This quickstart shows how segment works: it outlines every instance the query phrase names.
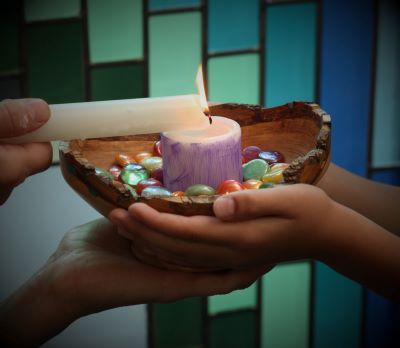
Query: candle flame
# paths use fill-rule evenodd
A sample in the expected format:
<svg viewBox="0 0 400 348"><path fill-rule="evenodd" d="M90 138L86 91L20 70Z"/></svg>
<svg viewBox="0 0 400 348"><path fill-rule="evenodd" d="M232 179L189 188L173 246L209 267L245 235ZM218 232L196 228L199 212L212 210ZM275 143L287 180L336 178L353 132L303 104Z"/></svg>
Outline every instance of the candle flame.
<svg viewBox="0 0 400 348"><path fill-rule="evenodd" d="M206 95L204 84L204 80L203 75L202 66L200 63L196 76L196 83L200 98L200 104L204 112L207 114L209 113L209 110Z"/></svg>

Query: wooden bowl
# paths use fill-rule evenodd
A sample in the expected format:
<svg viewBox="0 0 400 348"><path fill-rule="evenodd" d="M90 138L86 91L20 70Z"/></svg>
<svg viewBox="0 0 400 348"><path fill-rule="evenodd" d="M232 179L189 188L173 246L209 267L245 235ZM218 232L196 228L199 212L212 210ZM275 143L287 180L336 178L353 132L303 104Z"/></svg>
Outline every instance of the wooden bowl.
<svg viewBox="0 0 400 348"><path fill-rule="evenodd" d="M210 107L211 114L232 118L240 124L242 129L242 148L252 145L258 146L264 150L273 150L281 152L290 166L283 171L285 183L300 183L315 184L324 173L330 162L330 145L331 123L330 116L316 104L303 102L293 102L285 105L272 108L264 108L258 105L236 104L217 104ZM95 166L106 170L112 165L116 154L120 152L128 152L133 154L144 151L152 152L154 142L159 139L159 134L149 134L132 136L79 140L60 143L60 165L63 176L69 185L84 199L99 212L105 216L113 209L119 207L127 209L131 204L139 201L144 202L160 211L190 216L195 215L213 215L212 204L218 196L197 197L140 198L136 201L123 184L95 172Z"/></svg>

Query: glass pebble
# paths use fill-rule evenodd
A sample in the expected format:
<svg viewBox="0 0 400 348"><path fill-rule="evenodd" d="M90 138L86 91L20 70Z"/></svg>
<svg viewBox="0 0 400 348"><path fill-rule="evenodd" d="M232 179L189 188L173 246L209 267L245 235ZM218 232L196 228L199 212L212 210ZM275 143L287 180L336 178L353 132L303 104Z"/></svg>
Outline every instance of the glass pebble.
<svg viewBox="0 0 400 348"><path fill-rule="evenodd" d="M95 170L96 175L98 176L112 181L114 178L112 174L102 169L103 168L96 167Z"/></svg>
<svg viewBox="0 0 400 348"><path fill-rule="evenodd" d="M172 193L173 198L174 197L183 196L185 195L185 192L181 191L176 191Z"/></svg>
<svg viewBox="0 0 400 348"><path fill-rule="evenodd" d="M199 184L195 184L190 186L185 190L185 195L188 196L195 196L206 195L210 196L215 195L215 189L207 185Z"/></svg>
<svg viewBox="0 0 400 348"><path fill-rule="evenodd" d="M259 158L264 160L270 165L276 163L278 163L285 162L284 155L277 151L260 151L258 155Z"/></svg>
<svg viewBox="0 0 400 348"><path fill-rule="evenodd" d="M160 140L155 142L154 143L153 147L153 151L155 155L155 156L162 157L161 146L161 142Z"/></svg>
<svg viewBox="0 0 400 348"><path fill-rule="evenodd" d="M269 167L266 161L265 161L261 159L255 159L246 163L242 166L243 172L243 176L244 180L254 179L259 180L263 177L264 174L268 171Z"/></svg>
<svg viewBox="0 0 400 348"><path fill-rule="evenodd" d="M120 176L121 180L126 184L132 185L134 186L136 185L142 180L149 178L149 174L146 169L139 165L133 165L132 164L125 166L122 170ZM136 169L131 169L132 166L136 166L141 167Z"/></svg>
<svg viewBox="0 0 400 348"><path fill-rule="evenodd" d="M141 181L136 185L136 190L139 195L140 195L144 188L152 186L155 186L162 187L162 183L159 181L153 178L149 178Z"/></svg>
<svg viewBox="0 0 400 348"><path fill-rule="evenodd" d="M246 163L254 159L257 159L259 154L261 151L261 149L259 147L255 146L247 146L249 147L245 147L242 152L243 158L245 162Z"/></svg>
<svg viewBox="0 0 400 348"><path fill-rule="evenodd" d="M116 155L115 158L116 163L122 167L126 166L128 164L132 163L136 163L135 159L133 158L134 157L126 154L120 153Z"/></svg>
<svg viewBox="0 0 400 348"><path fill-rule="evenodd" d="M114 180L118 180L122 169L123 168L118 165L114 165L109 168L108 172L113 176Z"/></svg>
<svg viewBox="0 0 400 348"><path fill-rule="evenodd" d="M150 176L155 179L161 182L163 182L163 168L161 167L162 168L157 168L152 171L151 170Z"/></svg>
<svg viewBox="0 0 400 348"><path fill-rule="evenodd" d="M259 187L259 189L273 188L274 186L274 184L272 183L266 182L268 183L262 183Z"/></svg>
<svg viewBox="0 0 400 348"><path fill-rule="evenodd" d="M168 197L172 195L172 193L167 189L163 187L154 186L150 186L145 188L144 188L141 193L141 196L144 197L148 198L155 197Z"/></svg>
<svg viewBox="0 0 400 348"><path fill-rule="evenodd" d="M146 168L149 172L152 172L154 170L162 167L162 159L163 158L154 156L155 157L148 157L139 162L140 164L141 165Z"/></svg>
<svg viewBox="0 0 400 348"><path fill-rule="evenodd" d="M237 191L240 191L245 189L243 185L239 182L235 180L225 180L219 185L216 191L216 193L221 195L226 194Z"/></svg>
<svg viewBox="0 0 400 348"><path fill-rule="evenodd" d="M152 153L148 152L141 152L137 154L134 157L134 158L137 163L139 163L144 159L150 157L154 156L153 155Z"/></svg>
<svg viewBox="0 0 400 348"><path fill-rule="evenodd" d="M124 184L124 186L130 193L132 197L136 200L140 197L139 196L135 189L129 185L128 184Z"/></svg>
<svg viewBox="0 0 400 348"><path fill-rule="evenodd" d="M245 189L258 189L259 187L262 183L262 181L254 179L250 179L245 181L241 184L243 185Z"/></svg>
<svg viewBox="0 0 400 348"><path fill-rule="evenodd" d="M289 167L289 164L287 163L275 163L277 164L273 164L270 168L270 171L273 172L273 171L282 170L282 171L288 167Z"/></svg>
<svg viewBox="0 0 400 348"><path fill-rule="evenodd" d="M265 183L270 183L279 184L283 182L284 181L283 174L283 170L274 170L276 171L271 171L265 174L262 178L262 182Z"/></svg>

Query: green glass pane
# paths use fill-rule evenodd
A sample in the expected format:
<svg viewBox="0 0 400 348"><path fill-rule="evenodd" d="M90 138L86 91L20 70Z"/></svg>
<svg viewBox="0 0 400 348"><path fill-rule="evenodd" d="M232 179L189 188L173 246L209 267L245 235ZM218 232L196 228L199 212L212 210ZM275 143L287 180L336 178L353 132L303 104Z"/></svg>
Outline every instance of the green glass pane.
<svg viewBox="0 0 400 348"><path fill-rule="evenodd" d="M202 317L203 305L204 299L198 298L190 298L170 304L158 304L150 307L153 311L153 321L151 324L153 343L153 348L170 348L191 347L200 346L203 342L202 332L204 330Z"/></svg>
<svg viewBox="0 0 400 348"><path fill-rule="evenodd" d="M257 346L257 320L255 311L242 311L238 312L234 312L210 318L209 323L209 348L252 348Z"/></svg>
<svg viewBox="0 0 400 348"><path fill-rule="evenodd" d="M0 82L0 100L8 98L20 98L21 96L20 80L16 78L10 78L8 79L1 79Z"/></svg>
<svg viewBox="0 0 400 348"><path fill-rule="evenodd" d="M209 60L208 70L209 84L209 98L211 101L259 104L259 56L256 54L241 54L239 55L213 58Z"/></svg>
<svg viewBox="0 0 400 348"><path fill-rule="evenodd" d="M186 13L152 16L149 22L149 70L150 92L150 96L162 96L197 93L195 82L195 77L198 66L201 61L201 17L199 13L195 12Z"/></svg>
<svg viewBox="0 0 400 348"><path fill-rule="evenodd" d="M309 347L310 298L311 280L311 268L309 262L300 262L296 263L284 264L275 267L273 270L263 277L262 298L261 338L262 348L305 348Z"/></svg>
<svg viewBox="0 0 400 348"><path fill-rule="evenodd" d="M143 21L142 0L116 0L112 1L106 0L88 0L88 21L90 61L93 63L143 58Z"/></svg>
<svg viewBox="0 0 400 348"><path fill-rule="evenodd" d="M382 166L400 165L400 142L399 138L400 130L400 119L397 107L400 96L400 9L399 3L389 0L379 1L379 20L377 52L376 78L374 112L373 139L373 166L377 167Z"/></svg>
<svg viewBox="0 0 400 348"><path fill-rule="evenodd" d="M125 99L145 97L144 85L145 75L144 66L141 64L137 64L133 65L111 66L91 68L91 89L92 93L91 98L93 100L106 100Z"/></svg>
<svg viewBox="0 0 400 348"><path fill-rule="evenodd" d="M316 65L316 49L317 37L316 33L317 25L317 7L316 3L306 3L304 4L288 4L272 6L267 8L266 29L266 90L265 95L266 105L270 107L286 103L290 101L297 100L314 101L315 97Z"/></svg>
<svg viewBox="0 0 400 348"><path fill-rule="evenodd" d="M83 70L84 68L82 60L82 31L81 24L76 22L68 23L55 23L44 25L40 25L30 26L27 35L27 62L28 94L33 97L39 97L44 99L50 103L58 103L83 101Z"/></svg>
<svg viewBox="0 0 400 348"><path fill-rule="evenodd" d="M11 3L3 6L0 13L0 50L1 54L0 59L0 71L10 71L17 70L19 66L19 44L18 21L18 8L16 4L12 2Z"/></svg>
<svg viewBox="0 0 400 348"><path fill-rule="evenodd" d="M28 22L34 21L65 18L78 17L80 13L80 0L67 0L69 1L61 0L27 0L24 2L25 6L25 17Z"/></svg>
<svg viewBox="0 0 400 348"><path fill-rule="evenodd" d="M209 315L214 315L221 312L229 311L247 308L255 308L257 304L257 285L256 283L251 286L243 290L234 291L229 294L225 295L221 295L213 296L208 298L208 311Z"/></svg>

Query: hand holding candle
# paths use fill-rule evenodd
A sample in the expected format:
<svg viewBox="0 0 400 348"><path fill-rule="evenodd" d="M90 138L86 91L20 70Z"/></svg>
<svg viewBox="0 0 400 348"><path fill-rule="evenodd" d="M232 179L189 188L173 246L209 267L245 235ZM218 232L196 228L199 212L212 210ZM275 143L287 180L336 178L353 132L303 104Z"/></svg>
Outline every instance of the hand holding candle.
<svg viewBox="0 0 400 348"><path fill-rule="evenodd" d="M41 142L55 140L65 140L94 138L140 134L157 133L164 131L192 128L205 128L208 123L201 106L199 95L182 95L167 97L132 99L125 100L103 101L50 105L51 116L48 122L39 129L23 136L3 139L4 142L13 143Z"/></svg>

